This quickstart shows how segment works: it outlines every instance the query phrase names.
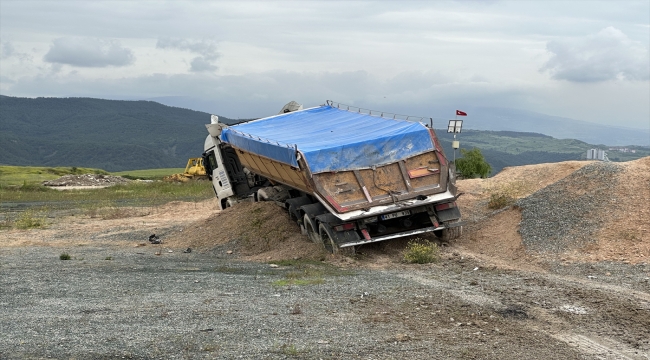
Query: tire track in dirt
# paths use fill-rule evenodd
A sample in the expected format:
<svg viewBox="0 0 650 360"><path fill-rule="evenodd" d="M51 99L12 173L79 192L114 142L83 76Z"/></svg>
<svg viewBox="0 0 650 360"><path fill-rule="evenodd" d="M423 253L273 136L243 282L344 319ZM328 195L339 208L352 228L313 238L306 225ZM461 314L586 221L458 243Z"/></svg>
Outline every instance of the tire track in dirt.
<svg viewBox="0 0 650 360"><path fill-rule="evenodd" d="M648 294L612 285L591 283L575 279L552 275L521 272L518 277L524 281L518 284L508 280L500 284L495 294L491 294L479 287L468 287L466 281L446 277L444 282L421 274L413 273L402 273L398 276L449 294L464 302L483 308L487 312L492 311L500 314L522 318L522 327L535 331L541 332L574 348L582 354L599 359L649 359L650 345L646 339L650 336L650 308L647 301ZM524 296L497 296L507 290L517 289L522 285ZM558 289L550 293L538 292L543 288ZM556 297L555 301L546 302L549 296ZM486 272L483 276L492 275Z"/></svg>

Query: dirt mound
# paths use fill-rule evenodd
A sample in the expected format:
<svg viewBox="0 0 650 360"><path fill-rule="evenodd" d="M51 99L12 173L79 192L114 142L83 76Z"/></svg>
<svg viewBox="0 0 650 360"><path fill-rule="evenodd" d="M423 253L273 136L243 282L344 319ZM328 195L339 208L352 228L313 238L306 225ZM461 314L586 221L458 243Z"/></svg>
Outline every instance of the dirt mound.
<svg viewBox="0 0 650 360"><path fill-rule="evenodd" d="M516 205L521 208L522 214L519 230L525 249L542 253L553 252L557 253L583 246L595 240L594 236L611 214L607 211L617 184L617 175L620 170L620 166L613 163L600 162L586 165L563 179L548 186L517 202Z"/></svg>
<svg viewBox="0 0 650 360"><path fill-rule="evenodd" d="M650 204L650 156L637 160L624 163L617 163L621 168L616 177L617 185L610 192L611 199L608 205L602 204L603 210L607 216L595 238L596 242L570 254L569 259L596 261L609 260L636 263L649 262L650 256L650 212L648 204Z"/></svg>
<svg viewBox="0 0 650 360"><path fill-rule="evenodd" d="M84 174L80 175L65 175L57 179L43 182L43 186L110 186L120 184L124 184L130 182L131 180L118 176L98 174Z"/></svg>
<svg viewBox="0 0 650 360"><path fill-rule="evenodd" d="M272 202L243 202L233 207L214 213L206 219L194 223L187 227L180 233L172 236L166 240L167 244L178 247L189 247L203 251L208 251L217 249L228 250L252 260L275 260L299 258L316 259L321 259L325 257L324 249L320 245L310 242L307 237L301 234L298 225L290 219L288 213Z"/></svg>
<svg viewBox="0 0 650 360"><path fill-rule="evenodd" d="M650 211L646 210L650 197L650 157L626 163L580 162L573 161L554 164L543 164L509 168L490 179L462 180L458 182L459 190L465 194L459 198L459 205L468 224L458 244L470 251L504 260L528 263L535 258L592 261L612 260L636 263L647 261L650 254ZM489 209L488 205L491 195L506 191L517 201L514 206L498 210Z"/></svg>

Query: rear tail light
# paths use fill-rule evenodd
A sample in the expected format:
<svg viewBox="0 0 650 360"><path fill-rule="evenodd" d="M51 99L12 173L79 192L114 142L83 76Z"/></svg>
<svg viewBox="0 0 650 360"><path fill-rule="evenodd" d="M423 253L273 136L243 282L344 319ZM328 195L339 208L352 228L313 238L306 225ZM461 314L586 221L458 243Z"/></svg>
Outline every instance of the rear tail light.
<svg viewBox="0 0 650 360"><path fill-rule="evenodd" d="M454 202L449 202L451 203L447 203L436 205L435 208L438 211L446 210L447 209L456 207L456 203Z"/></svg>
<svg viewBox="0 0 650 360"><path fill-rule="evenodd" d="M344 231L351 230L355 228L355 223L345 223L345 224L334 226L333 229L337 231Z"/></svg>

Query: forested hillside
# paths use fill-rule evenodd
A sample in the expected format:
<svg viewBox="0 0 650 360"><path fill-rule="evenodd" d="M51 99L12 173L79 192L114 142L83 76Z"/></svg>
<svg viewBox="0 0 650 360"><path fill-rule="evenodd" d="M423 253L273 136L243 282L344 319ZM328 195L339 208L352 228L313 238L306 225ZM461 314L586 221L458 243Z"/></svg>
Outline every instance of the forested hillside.
<svg viewBox="0 0 650 360"><path fill-rule="evenodd" d="M109 171L177 167L184 167L188 158L200 156L207 133L204 124L209 123L211 117L208 113L167 106L151 101L122 101L85 98L38 98L34 99L0 96L0 164L11 165L48 166L69 166L99 168ZM463 149L479 147L495 173L507 166L585 159L587 150L596 147L607 150L605 145L595 146L581 141L566 139L560 140L540 134L505 131L488 131L468 130L457 136ZM635 154L608 151L609 159L617 161L630 160L650 155L649 147L629 147L635 150ZM437 130L438 135L449 158L453 159L454 153L451 147L452 135L443 130ZM221 117L221 121L230 124L240 121ZM461 157L459 150L455 156Z"/></svg>
<svg viewBox="0 0 650 360"><path fill-rule="evenodd" d="M188 158L200 156L207 133L204 124L210 123L210 115L206 113L163 105L149 101L121 101L84 98L38 98L34 99L0 96L0 163L10 165L55 166L71 166L101 168L109 171L184 166ZM221 121L231 124L234 120L221 117Z"/></svg>

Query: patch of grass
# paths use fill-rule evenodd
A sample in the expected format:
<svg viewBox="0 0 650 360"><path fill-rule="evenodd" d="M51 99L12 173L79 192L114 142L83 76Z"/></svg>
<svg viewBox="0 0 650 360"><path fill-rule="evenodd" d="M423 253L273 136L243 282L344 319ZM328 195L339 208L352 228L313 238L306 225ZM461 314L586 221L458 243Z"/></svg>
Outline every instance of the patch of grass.
<svg viewBox="0 0 650 360"><path fill-rule="evenodd" d="M152 213L149 208L135 208L129 207L109 206L104 207L94 207L87 210L86 214L92 218L100 218L104 220L117 219L129 218L133 217L146 216Z"/></svg>
<svg viewBox="0 0 650 360"><path fill-rule="evenodd" d="M403 257L403 261L408 263L412 263L423 264L435 262L439 259L440 254L440 250L437 244L431 242L427 240L423 240L419 238L410 241L404 251Z"/></svg>
<svg viewBox="0 0 650 360"><path fill-rule="evenodd" d="M623 231L622 234L621 233L623 239L631 241L640 241L640 239L635 232L625 230L627 231Z"/></svg>
<svg viewBox="0 0 650 360"><path fill-rule="evenodd" d="M277 280L272 283L273 286L299 286L314 285L321 284L325 282L323 278L317 278L313 279L285 279Z"/></svg>
<svg viewBox="0 0 650 360"><path fill-rule="evenodd" d="M489 195L488 208L496 210L512 205L519 198L528 193L528 187L526 183L521 181L507 183L488 190Z"/></svg>
<svg viewBox="0 0 650 360"><path fill-rule="evenodd" d="M32 210L26 210L20 214L13 224L15 228L22 229L40 228L46 226L46 221L44 217L36 215L38 214Z"/></svg>
<svg viewBox="0 0 650 360"><path fill-rule="evenodd" d="M325 283L325 276L337 276L352 275L352 272L335 267L331 265L312 260L308 260L282 260L270 262L274 264L286 266L292 266L294 269L284 274L284 279L278 280L271 283L275 286L289 286L294 285L298 286L303 285L315 285Z"/></svg>
<svg viewBox="0 0 650 360"><path fill-rule="evenodd" d="M3 229L8 229L13 227L13 223L12 221L8 219L3 219L5 220L0 221L0 230Z"/></svg>
<svg viewBox="0 0 650 360"><path fill-rule="evenodd" d="M496 210L512 205L515 201L515 198L506 194L502 194L494 193L490 194L490 198L488 202L488 208Z"/></svg>
<svg viewBox="0 0 650 360"><path fill-rule="evenodd" d="M134 180L138 179L147 180L159 180L166 176L179 173L183 173L185 169L183 168L163 168L159 169L153 169L133 170L110 173L113 175L120 176L130 179Z"/></svg>
<svg viewBox="0 0 650 360"><path fill-rule="evenodd" d="M275 260L267 262L270 264L275 264L279 266L292 266L300 268L307 266L327 266L327 264L321 263L323 262L307 259L286 259L282 260Z"/></svg>
<svg viewBox="0 0 650 360"><path fill-rule="evenodd" d="M216 345L212 344L207 344L209 345L205 345L202 347L202 351L207 352L213 352L218 350L220 348Z"/></svg>
<svg viewBox="0 0 650 360"><path fill-rule="evenodd" d="M285 343L277 347L277 348L276 352L284 355L291 356L293 357L298 356L307 352L308 351L303 349L303 350L299 349L293 344L289 344Z"/></svg>
<svg viewBox="0 0 650 360"><path fill-rule="evenodd" d="M59 259L62 260L71 260L71 256L70 255L66 253L62 253L61 255L60 253Z"/></svg>

